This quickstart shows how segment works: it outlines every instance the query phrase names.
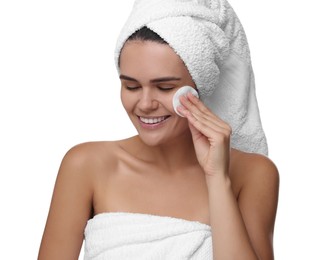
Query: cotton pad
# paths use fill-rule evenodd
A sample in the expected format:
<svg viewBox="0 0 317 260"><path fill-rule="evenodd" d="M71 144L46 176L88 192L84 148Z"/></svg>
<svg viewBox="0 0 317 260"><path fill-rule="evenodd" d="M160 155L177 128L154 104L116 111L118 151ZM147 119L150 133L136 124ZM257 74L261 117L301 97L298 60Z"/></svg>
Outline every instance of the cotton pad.
<svg viewBox="0 0 317 260"><path fill-rule="evenodd" d="M198 98L199 98L198 92L192 87L190 86L184 86L177 90L173 97L173 106L174 110L179 116L184 117L184 116L177 111L177 107L182 105L181 104L179 99L182 95L183 96L190 92L191 93Z"/></svg>

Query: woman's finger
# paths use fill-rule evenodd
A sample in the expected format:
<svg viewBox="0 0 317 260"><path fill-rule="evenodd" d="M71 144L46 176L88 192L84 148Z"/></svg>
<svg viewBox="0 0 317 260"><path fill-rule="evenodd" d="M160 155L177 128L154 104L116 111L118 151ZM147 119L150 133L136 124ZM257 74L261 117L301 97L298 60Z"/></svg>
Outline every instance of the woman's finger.
<svg viewBox="0 0 317 260"><path fill-rule="evenodd" d="M184 102L184 104L192 113L199 114L203 117L209 120L212 119L216 121L220 126L224 123L223 120L222 120L213 113L210 110L210 109L205 106L197 97L190 93L188 93L186 97L181 97L180 101L182 102L180 103Z"/></svg>
<svg viewBox="0 0 317 260"><path fill-rule="evenodd" d="M180 111L188 120L190 124L191 124L199 131L208 138L210 138L217 134L225 135L226 136L231 134L230 129L224 128L215 123L214 120L210 119L211 120L205 120L207 119L201 117L201 115L191 113L190 111L183 107L180 107Z"/></svg>
<svg viewBox="0 0 317 260"><path fill-rule="evenodd" d="M228 130L232 131L231 130L230 126L215 115L197 98L193 95L191 94L188 98L184 97L184 96L180 98L181 103L184 107L186 109L198 120L205 122L203 123L212 127L215 125L227 131ZM217 128L216 130L221 132L221 130ZM192 101L190 99L193 97Z"/></svg>

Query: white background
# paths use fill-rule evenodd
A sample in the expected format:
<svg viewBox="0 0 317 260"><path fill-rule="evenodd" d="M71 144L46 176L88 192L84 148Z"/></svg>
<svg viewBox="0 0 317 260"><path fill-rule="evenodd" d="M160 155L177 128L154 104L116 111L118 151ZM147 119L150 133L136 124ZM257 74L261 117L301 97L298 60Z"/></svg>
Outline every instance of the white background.
<svg viewBox="0 0 317 260"><path fill-rule="evenodd" d="M120 103L119 94L120 86L113 60L113 50L117 36L132 6L132 1L123 0L107 1L57 0L53 1L17 0L0 0L0 194L0 226L2 242L1 256L5 259L36 259L56 176L61 159L67 150L77 143L96 140L112 140L130 136L135 132ZM248 37L256 80L257 93L263 124L269 144L271 158L279 168L281 180L279 205L274 239L276 259L317 259L316 242L317 226L316 151L316 91L317 29L316 8L313 1L258 0L232 0L231 3L243 24Z"/></svg>

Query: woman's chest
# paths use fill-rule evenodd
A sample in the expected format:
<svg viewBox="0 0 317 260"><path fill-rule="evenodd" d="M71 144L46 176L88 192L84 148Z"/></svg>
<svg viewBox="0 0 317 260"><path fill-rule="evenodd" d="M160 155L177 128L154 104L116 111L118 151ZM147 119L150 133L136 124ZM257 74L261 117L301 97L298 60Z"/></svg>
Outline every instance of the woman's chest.
<svg viewBox="0 0 317 260"><path fill-rule="evenodd" d="M120 174L120 173L98 183L95 188L94 195L94 208L95 214L106 212L125 212L140 213L164 216L169 216L194 221L198 221L209 225L209 216L208 193L204 175L200 173L194 174L187 173L174 175L149 173L150 174Z"/></svg>

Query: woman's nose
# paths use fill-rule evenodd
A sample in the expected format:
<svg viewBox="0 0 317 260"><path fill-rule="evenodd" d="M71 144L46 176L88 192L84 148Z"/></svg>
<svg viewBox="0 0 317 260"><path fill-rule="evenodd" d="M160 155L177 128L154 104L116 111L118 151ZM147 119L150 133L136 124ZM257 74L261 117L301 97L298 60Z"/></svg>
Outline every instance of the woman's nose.
<svg viewBox="0 0 317 260"><path fill-rule="evenodd" d="M144 88L140 97L139 102L139 109L143 110L144 111L149 111L157 109L159 105L159 103L156 98L155 93L152 92L154 91L149 90L145 88Z"/></svg>

